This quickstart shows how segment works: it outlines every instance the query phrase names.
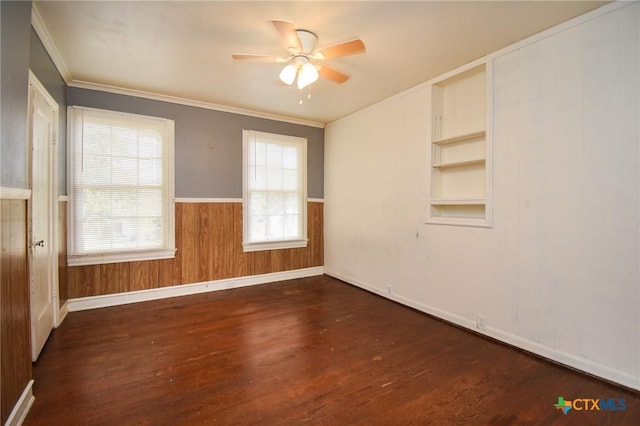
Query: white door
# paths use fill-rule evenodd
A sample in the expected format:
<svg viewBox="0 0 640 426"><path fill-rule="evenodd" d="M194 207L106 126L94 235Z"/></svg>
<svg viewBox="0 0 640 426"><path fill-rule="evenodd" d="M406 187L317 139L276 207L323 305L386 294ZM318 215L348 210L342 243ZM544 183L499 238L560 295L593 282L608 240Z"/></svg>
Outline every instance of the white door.
<svg viewBox="0 0 640 426"><path fill-rule="evenodd" d="M54 228L57 223L57 182L55 182L57 122L58 107L34 76L30 74L30 112L31 186L32 194L30 208L30 265L32 361L36 360L54 326L54 316L57 311L54 307L57 302L57 254Z"/></svg>

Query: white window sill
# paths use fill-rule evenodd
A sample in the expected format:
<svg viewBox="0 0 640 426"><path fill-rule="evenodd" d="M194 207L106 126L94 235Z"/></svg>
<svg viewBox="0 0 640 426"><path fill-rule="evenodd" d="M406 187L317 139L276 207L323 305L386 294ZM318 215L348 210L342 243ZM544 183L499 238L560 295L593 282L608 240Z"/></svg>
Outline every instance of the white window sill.
<svg viewBox="0 0 640 426"><path fill-rule="evenodd" d="M269 250L273 250L295 248L306 248L307 246L308 240L303 240L277 241L254 243L243 243L243 252L249 252Z"/></svg>
<svg viewBox="0 0 640 426"><path fill-rule="evenodd" d="M176 249L170 249L168 250L156 250L129 252L102 253L98 254L74 255L67 255L67 262L68 266L79 266L103 264L139 261L157 260L174 258Z"/></svg>

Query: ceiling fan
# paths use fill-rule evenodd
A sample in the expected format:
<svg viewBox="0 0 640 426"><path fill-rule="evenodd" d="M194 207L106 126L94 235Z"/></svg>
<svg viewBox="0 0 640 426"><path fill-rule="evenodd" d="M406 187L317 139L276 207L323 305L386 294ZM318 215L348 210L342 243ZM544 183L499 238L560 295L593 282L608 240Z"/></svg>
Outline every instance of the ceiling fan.
<svg viewBox="0 0 640 426"><path fill-rule="evenodd" d="M348 80L349 76L326 65L322 61L329 59L350 55L362 53L366 51L364 43L359 38L322 48L316 49L318 38L316 34L310 31L302 29L296 29L292 22L281 20L271 20L288 52L288 56L284 57L275 55L249 54L232 54L233 59L261 62L267 62L286 63L280 74L281 81L288 85L292 85L297 76L297 85L300 90L314 82L321 76L340 84Z"/></svg>

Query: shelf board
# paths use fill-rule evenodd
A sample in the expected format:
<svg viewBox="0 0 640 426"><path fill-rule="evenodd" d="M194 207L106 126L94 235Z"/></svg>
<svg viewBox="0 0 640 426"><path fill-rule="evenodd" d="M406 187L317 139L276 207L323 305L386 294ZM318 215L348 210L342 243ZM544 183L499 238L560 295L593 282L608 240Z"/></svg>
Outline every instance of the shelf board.
<svg viewBox="0 0 640 426"><path fill-rule="evenodd" d="M464 134L446 138L435 140L434 139L432 143L441 145L459 142L486 136L486 132L483 130L480 131Z"/></svg>
<svg viewBox="0 0 640 426"><path fill-rule="evenodd" d="M473 160L460 161L456 162L442 163L433 164L433 168L443 169L446 168L458 167L477 164L483 164L485 163L485 159L475 159Z"/></svg>
<svg viewBox="0 0 640 426"><path fill-rule="evenodd" d="M488 222L486 218L462 218L440 217L429 217L424 223L430 224L443 225L464 226L482 228L492 228L492 225Z"/></svg>
<svg viewBox="0 0 640 426"><path fill-rule="evenodd" d="M439 206L454 205L483 205L487 202L485 198L470 198L452 199L446 198L448 199L432 199L430 202L431 205Z"/></svg>

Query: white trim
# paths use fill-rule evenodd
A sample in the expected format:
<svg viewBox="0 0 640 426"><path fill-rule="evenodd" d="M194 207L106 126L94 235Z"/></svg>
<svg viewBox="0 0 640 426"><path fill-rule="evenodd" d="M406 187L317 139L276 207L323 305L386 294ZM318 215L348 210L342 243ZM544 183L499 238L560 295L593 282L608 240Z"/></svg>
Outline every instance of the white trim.
<svg viewBox="0 0 640 426"><path fill-rule="evenodd" d="M32 389L34 381L33 379L28 382L26 386L7 419L5 426L18 426L22 424L26 418L29 411L35 399Z"/></svg>
<svg viewBox="0 0 640 426"><path fill-rule="evenodd" d="M39 12L36 3L32 4L31 24L57 69L66 84L72 81L72 77L66 64L44 22Z"/></svg>
<svg viewBox="0 0 640 426"><path fill-rule="evenodd" d="M32 189L32 197L27 204L28 220L28 240L30 244L36 241L33 225L34 221L33 194L35 172L34 165L34 138L33 133L35 106L35 100L40 98L50 107L52 112L50 133L52 138L47 144L46 152L47 156L47 192L46 196L48 232L46 236L40 235L36 238L43 238L47 241L46 246L48 275L51 307L47 309L46 315L51 315L51 321L46 323L47 329L43 328L43 323L36 318L33 297L30 305L31 323L31 337L32 361L36 360L51 331L50 327L54 327L57 319L57 310L59 303L58 250L59 231L58 226L58 190L57 186L58 178L58 147L60 142L59 137L59 105L33 72L29 68L28 117L28 152L30 153L28 167L29 184ZM31 248L28 253L29 263L28 273L30 290L32 295L36 292L33 264L34 258L34 252Z"/></svg>
<svg viewBox="0 0 640 426"><path fill-rule="evenodd" d="M175 198L175 203L241 203L243 202L242 198Z"/></svg>
<svg viewBox="0 0 640 426"><path fill-rule="evenodd" d="M474 320L463 317L413 300L394 293L390 294L386 291L357 280L332 271L325 270L325 274L370 292L462 327L539 356L556 362L571 368L579 370L636 390L640 390L640 377L635 377L627 373L608 366L599 364L591 360L566 353L531 340L520 337L493 327L489 327L485 330L478 329Z"/></svg>
<svg viewBox="0 0 640 426"><path fill-rule="evenodd" d="M59 195L58 197L58 201L61 202L68 202L69 200L69 196L67 195Z"/></svg>
<svg viewBox="0 0 640 426"><path fill-rule="evenodd" d="M14 200L29 200L31 197L31 189L18 188L6 187L0 187L0 199L7 200L13 199Z"/></svg>
<svg viewBox="0 0 640 426"><path fill-rule="evenodd" d="M242 203L244 199L240 198L199 198L183 197L175 198L175 203ZM324 203L324 198L307 198L307 202ZM67 201L61 199L59 201ZM67 197L65 196L59 196L62 197Z"/></svg>
<svg viewBox="0 0 640 426"><path fill-rule="evenodd" d="M73 312L92 309L128 304L203 293L268 283L273 282L307 277L323 275L324 267L313 267L309 268L265 274L217 280L192 284L182 285L123 293L71 299L67 302L69 312Z"/></svg>
<svg viewBox="0 0 640 426"><path fill-rule="evenodd" d="M68 301L65 301L65 302L62 307L58 308L56 311L57 315L56 316L55 326L56 328L60 326L66 317L69 312L68 305Z"/></svg>
<svg viewBox="0 0 640 426"><path fill-rule="evenodd" d="M142 261L166 259L170 259L175 257L176 249L162 249L158 250L149 250L122 252L86 254L68 254L67 257L68 266L80 266L138 261Z"/></svg>
<svg viewBox="0 0 640 426"><path fill-rule="evenodd" d="M307 196L307 148L308 142L307 138L295 136L242 129L242 180L243 204L246 208L242 208L243 240L243 252L278 249L307 247L308 235L307 211L308 207ZM290 188L289 193L295 193L297 203L301 203L300 210L301 220L298 224L297 235L287 238L281 233L278 238L265 241L261 240L262 236L253 236L251 226L253 215L249 203L250 195L254 192L263 192L267 188L251 190L249 183L251 178L250 159L250 147L259 142L289 148L294 146L298 165L295 169L297 184L294 190ZM283 193L288 191L281 188L268 188L272 192ZM267 213L269 223L271 213ZM267 224L267 234L269 229ZM271 207L267 206L267 210Z"/></svg>
<svg viewBox="0 0 640 426"><path fill-rule="evenodd" d="M175 136L175 121L167 118L87 107L69 106L67 117L68 155L67 164L70 208L68 214L68 254L67 258L69 266L92 265L98 264L161 259L173 258L175 254L175 154L174 150ZM162 129L165 153L162 158L165 167L162 186L166 199L162 200L167 213L162 217L165 224L163 231L163 243L162 247L143 250L129 250L123 249L116 252L83 252L78 250L76 238L78 237L76 226L78 209L74 208L76 194L76 190L79 180L80 171L76 169L77 164L76 157L80 154L83 141L82 122L92 117L107 118L112 120L116 118L137 126L149 123ZM137 186L133 185L126 188L133 189Z"/></svg>
<svg viewBox="0 0 640 426"><path fill-rule="evenodd" d="M68 81L68 86L76 88L93 90L154 100L182 105L197 107L199 108L231 113L289 123L302 125L319 128L325 128L325 123L321 122L288 117L275 114L216 104L167 95L108 85L77 80Z"/></svg>
<svg viewBox="0 0 640 426"><path fill-rule="evenodd" d="M307 238L302 240L294 240L276 241L256 243L243 243L243 252L251 252L271 250L285 249L296 248L306 248L308 244Z"/></svg>

